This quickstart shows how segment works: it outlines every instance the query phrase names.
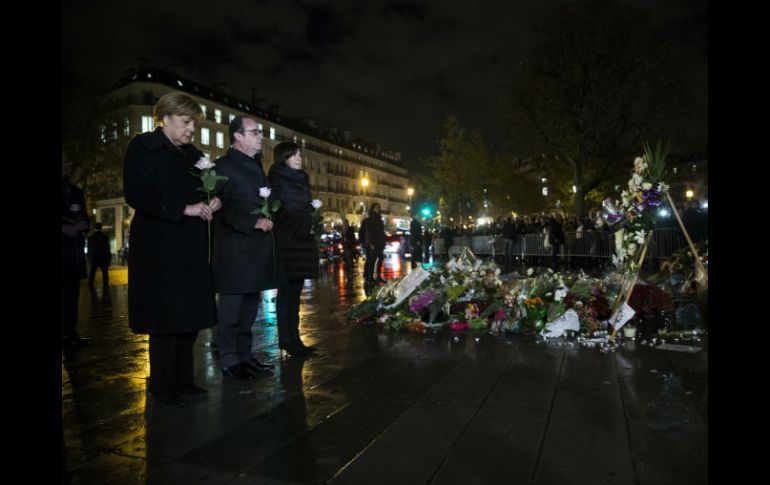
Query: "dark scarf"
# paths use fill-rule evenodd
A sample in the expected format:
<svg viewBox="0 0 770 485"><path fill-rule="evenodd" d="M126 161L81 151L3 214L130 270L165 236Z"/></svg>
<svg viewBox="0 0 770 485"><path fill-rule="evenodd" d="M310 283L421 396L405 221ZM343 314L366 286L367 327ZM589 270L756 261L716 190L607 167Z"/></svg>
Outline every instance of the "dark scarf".
<svg viewBox="0 0 770 485"><path fill-rule="evenodd" d="M293 212L310 212L311 208L311 196L308 177L306 173L302 170L297 170L293 169L284 163L275 163L270 168L269 173L269 177L273 192L273 196L281 201L283 207L287 210Z"/></svg>

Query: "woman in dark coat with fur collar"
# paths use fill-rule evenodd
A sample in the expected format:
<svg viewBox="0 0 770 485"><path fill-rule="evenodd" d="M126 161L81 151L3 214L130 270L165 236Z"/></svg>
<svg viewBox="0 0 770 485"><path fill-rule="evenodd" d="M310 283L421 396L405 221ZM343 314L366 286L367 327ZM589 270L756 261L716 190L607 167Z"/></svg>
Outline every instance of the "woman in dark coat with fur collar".
<svg viewBox="0 0 770 485"><path fill-rule="evenodd" d="M320 207L320 201L313 201L311 197L308 174L302 170L302 155L300 147L293 143L285 142L277 145L274 149L274 162L269 171L269 178L272 190L272 198L280 200L282 206L275 215L274 226L276 241L282 264L282 275L276 302L279 340L279 347L293 356L308 356L313 352L312 348L304 345L299 336L299 316L300 296L305 278L318 278L319 253L312 225L311 214L315 205Z"/></svg>

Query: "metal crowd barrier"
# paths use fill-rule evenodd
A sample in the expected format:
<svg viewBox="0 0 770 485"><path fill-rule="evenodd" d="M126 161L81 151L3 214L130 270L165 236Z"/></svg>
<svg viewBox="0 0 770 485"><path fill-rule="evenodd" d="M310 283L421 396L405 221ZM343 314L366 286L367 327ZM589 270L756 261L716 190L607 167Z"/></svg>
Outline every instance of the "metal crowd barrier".
<svg viewBox="0 0 770 485"><path fill-rule="evenodd" d="M613 233L602 231L592 231L579 234L575 232L565 232L566 242L561 246L560 253L561 258L581 257L598 258L611 258L615 251L615 237ZM653 235L645 258L666 258L678 249L686 245L685 239L679 228L661 228L653 231ZM452 253L459 252L462 247L469 247L474 254L504 256L506 241L500 236L454 236ZM551 248L545 246L545 234L522 234L512 241L512 256L522 258L551 256ZM433 243L433 254L440 255L447 255L447 249L442 238L438 238Z"/></svg>

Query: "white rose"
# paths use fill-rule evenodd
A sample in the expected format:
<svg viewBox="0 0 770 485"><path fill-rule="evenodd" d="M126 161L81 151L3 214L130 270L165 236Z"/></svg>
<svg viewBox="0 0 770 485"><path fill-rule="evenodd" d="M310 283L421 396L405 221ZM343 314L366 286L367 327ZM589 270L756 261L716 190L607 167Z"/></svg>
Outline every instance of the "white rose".
<svg viewBox="0 0 770 485"><path fill-rule="evenodd" d="M271 195L271 189L267 187L262 187L259 189L259 193L260 197L267 198Z"/></svg>
<svg viewBox="0 0 770 485"><path fill-rule="evenodd" d="M201 170L205 170L213 168L215 165L214 163L210 161L209 157L203 155L195 165L195 167Z"/></svg>
<svg viewBox="0 0 770 485"><path fill-rule="evenodd" d="M311 203L314 209L318 209L322 206L322 202L318 199L313 199Z"/></svg>
<svg viewBox="0 0 770 485"><path fill-rule="evenodd" d="M647 167L647 163L641 157L637 157L634 162L634 170L638 173L642 173Z"/></svg>

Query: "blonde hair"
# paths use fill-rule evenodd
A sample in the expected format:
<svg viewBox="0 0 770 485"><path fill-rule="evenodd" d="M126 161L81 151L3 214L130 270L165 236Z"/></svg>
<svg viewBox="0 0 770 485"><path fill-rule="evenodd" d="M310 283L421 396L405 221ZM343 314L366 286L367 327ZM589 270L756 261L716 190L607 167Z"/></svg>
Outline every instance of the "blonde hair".
<svg viewBox="0 0 770 485"><path fill-rule="evenodd" d="M184 93L178 92L170 92L160 97L153 109L153 116L158 124L162 123L164 117L172 115L185 116L200 118L202 111L198 103Z"/></svg>

